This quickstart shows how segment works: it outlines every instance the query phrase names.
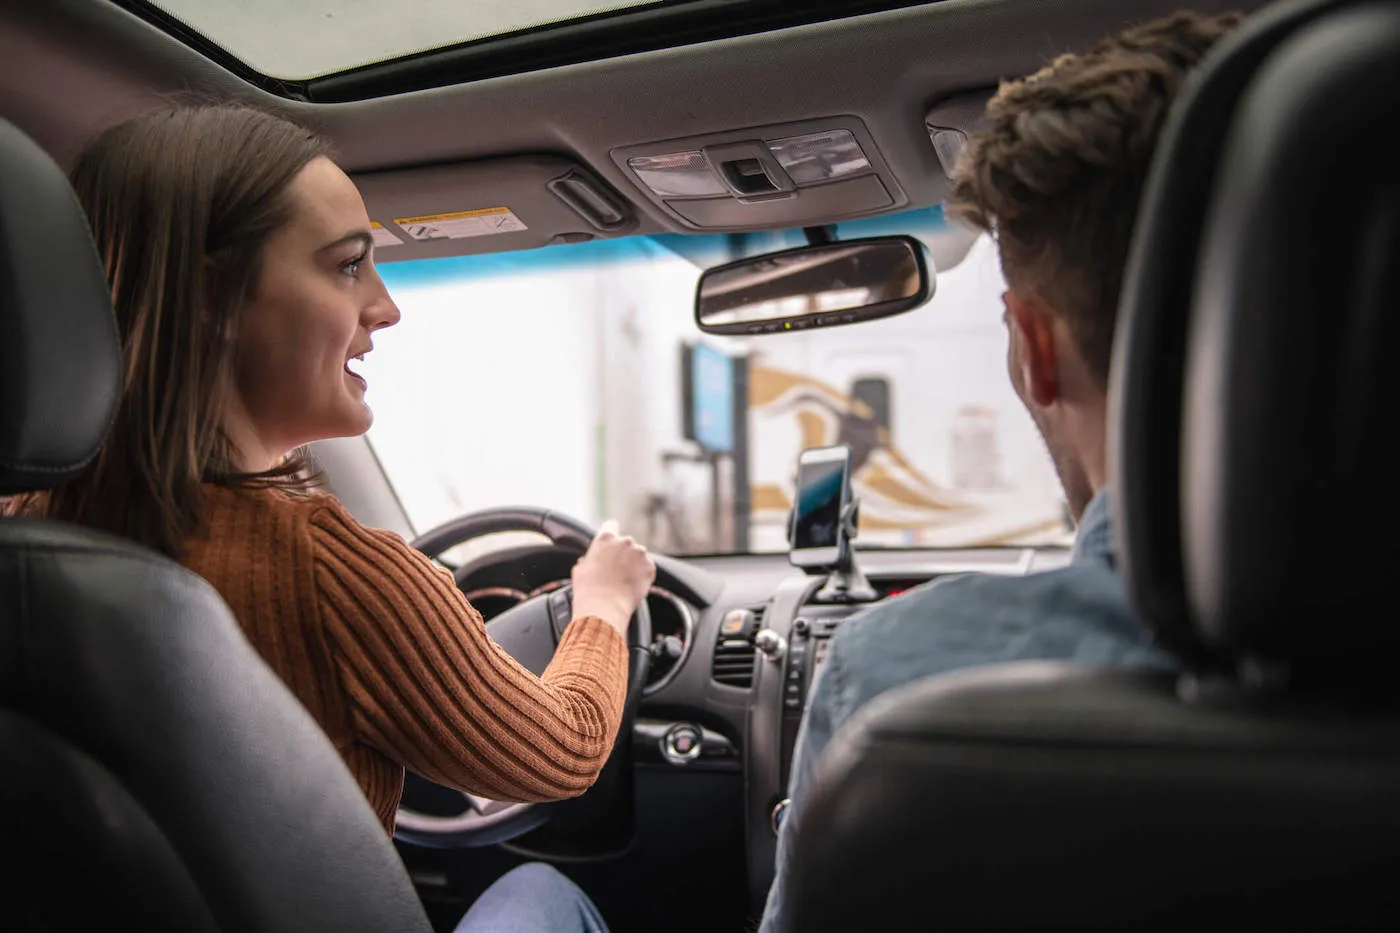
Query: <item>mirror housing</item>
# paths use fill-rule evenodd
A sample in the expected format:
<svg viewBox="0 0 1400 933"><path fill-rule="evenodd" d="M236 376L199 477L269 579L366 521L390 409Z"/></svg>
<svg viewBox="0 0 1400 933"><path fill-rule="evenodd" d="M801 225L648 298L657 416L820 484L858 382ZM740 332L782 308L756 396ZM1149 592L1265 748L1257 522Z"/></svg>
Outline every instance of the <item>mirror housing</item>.
<svg viewBox="0 0 1400 933"><path fill-rule="evenodd" d="M934 294L934 272L925 244L912 236L892 236L817 244L743 259L703 272L696 292L696 324L702 332L720 335L747 335L792 331L854 323L905 313L925 304Z"/></svg>

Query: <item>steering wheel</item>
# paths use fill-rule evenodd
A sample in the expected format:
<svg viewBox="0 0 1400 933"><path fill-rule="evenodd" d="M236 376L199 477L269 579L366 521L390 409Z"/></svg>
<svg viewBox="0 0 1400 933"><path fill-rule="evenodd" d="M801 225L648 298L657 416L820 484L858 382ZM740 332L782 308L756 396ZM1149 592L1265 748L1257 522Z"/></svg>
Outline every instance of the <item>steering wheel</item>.
<svg viewBox="0 0 1400 933"><path fill-rule="evenodd" d="M549 804L500 802L464 793L469 809L460 815L445 817L426 814L400 807L395 834L408 842L435 847L467 847L491 845L512 839L545 823L550 818ZM483 510L454 519L417 537L411 545L433 559L448 549L484 535L505 532L533 532L545 536L553 546L584 553L597 533L585 523L558 512L530 507L512 507ZM572 587L568 584L514 606L486 624L488 635L533 674L541 675L549 664L564 629L572 619ZM629 745L636 712L650 666L651 619L644 599L631 619L626 640L629 659L629 678L622 720L612 752L614 757Z"/></svg>

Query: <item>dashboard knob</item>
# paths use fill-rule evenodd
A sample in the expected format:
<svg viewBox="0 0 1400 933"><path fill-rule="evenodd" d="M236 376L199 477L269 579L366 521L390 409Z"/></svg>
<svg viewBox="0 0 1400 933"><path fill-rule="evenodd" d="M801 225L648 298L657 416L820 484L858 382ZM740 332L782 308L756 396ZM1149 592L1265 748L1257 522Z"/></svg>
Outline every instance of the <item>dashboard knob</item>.
<svg viewBox="0 0 1400 933"><path fill-rule="evenodd" d="M798 617L793 622L792 628L795 633L799 635L806 635L810 629L810 621L804 617Z"/></svg>
<svg viewBox="0 0 1400 933"><path fill-rule="evenodd" d="M665 732L660 742L662 755L670 763L676 765L685 765L699 757L703 744L703 734L701 728L691 723L676 723Z"/></svg>
<svg viewBox="0 0 1400 933"><path fill-rule="evenodd" d="M761 630L755 635L754 642L755 648L768 659L775 662L781 660L787 649L786 640L774 630L765 628Z"/></svg>

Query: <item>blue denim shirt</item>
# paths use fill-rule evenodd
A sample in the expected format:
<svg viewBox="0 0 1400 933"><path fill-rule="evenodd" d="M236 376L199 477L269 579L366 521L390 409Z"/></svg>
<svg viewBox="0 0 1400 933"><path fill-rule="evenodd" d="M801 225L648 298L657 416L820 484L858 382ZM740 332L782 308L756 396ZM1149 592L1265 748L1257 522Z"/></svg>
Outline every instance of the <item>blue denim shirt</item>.
<svg viewBox="0 0 1400 933"><path fill-rule="evenodd" d="M822 752L836 731L860 706L885 691L931 675L972 666L1033 659L1169 667L1175 662L1151 643L1132 612L1115 566L1107 488L1092 498L1081 519L1070 564L1061 569L1024 576L966 575L936 581L876 606L843 624L836 632L816 680L796 742L788 793L791 803L779 834L775 877L768 898L760 933L786 933L780 908L787 865L786 847Z"/></svg>

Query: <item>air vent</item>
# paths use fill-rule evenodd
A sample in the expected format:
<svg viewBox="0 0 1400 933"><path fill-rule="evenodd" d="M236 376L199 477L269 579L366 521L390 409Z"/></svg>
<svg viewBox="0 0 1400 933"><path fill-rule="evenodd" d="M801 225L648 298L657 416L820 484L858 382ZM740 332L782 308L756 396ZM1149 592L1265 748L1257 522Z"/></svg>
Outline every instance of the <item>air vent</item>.
<svg viewBox="0 0 1400 933"><path fill-rule="evenodd" d="M732 611L722 623L715 647L712 665L712 679L719 683L746 689L752 687L755 656L753 638L757 628L758 614L752 609ZM745 617L742 624L725 624L735 621L740 614Z"/></svg>
<svg viewBox="0 0 1400 933"><path fill-rule="evenodd" d="M716 645L713 662L712 677L717 682L746 689L752 686L755 654L752 636L735 637L731 636L721 636Z"/></svg>

